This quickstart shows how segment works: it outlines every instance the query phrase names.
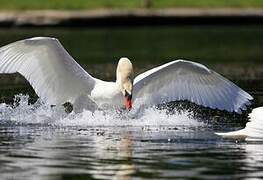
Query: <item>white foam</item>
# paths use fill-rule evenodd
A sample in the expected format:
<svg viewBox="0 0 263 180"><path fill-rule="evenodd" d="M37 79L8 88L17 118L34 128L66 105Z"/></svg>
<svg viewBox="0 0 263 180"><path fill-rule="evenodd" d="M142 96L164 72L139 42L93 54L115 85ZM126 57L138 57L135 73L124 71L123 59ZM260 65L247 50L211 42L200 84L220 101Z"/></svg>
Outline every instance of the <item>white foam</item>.
<svg viewBox="0 0 263 180"><path fill-rule="evenodd" d="M28 96L18 95L16 98L19 103L15 104L15 107L5 104L0 104L0 119L1 123L6 122L11 122L19 124L39 124L55 126L79 126L83 127L92 126L196 126L202 126L204 123L199 122L193 118L191 118L189 112L183 112L171 115L166 112L166 110L159 110L152 108L145 110L143 114L139 117L135 118L131 118L131 115L128 113L122 113L114 111L96 111L93 113L89 111L85 111L81 113L77 114L73 113L68 114L64 112L64 107L50 107L39 101L34 104L29 105L28 100Z"/></svg>

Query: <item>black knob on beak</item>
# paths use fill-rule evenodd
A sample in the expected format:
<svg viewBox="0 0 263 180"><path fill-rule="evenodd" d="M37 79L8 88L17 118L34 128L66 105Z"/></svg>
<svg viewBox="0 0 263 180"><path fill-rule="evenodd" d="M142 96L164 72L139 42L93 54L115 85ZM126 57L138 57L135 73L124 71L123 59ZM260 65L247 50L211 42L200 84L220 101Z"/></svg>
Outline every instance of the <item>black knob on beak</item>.
<svg viewBox="0 0 263 180"><path fill-rule="evenodd" d="M128 100L131 100L132 98L132 94L127 92L125 89L125 98L126 96Z"/></svg>

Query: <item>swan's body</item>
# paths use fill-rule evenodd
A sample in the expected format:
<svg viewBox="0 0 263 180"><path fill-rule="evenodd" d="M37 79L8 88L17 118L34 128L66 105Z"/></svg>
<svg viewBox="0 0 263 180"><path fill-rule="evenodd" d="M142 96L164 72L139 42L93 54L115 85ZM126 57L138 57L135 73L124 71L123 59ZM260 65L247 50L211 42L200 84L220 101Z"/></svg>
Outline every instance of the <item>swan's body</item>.
<svg viewBox="0 0 263 180"><path fill-rule="evenodd" d="M223 110L239 112L246 109L246 105L250 104L251 96L231 82L215 72L198 63L182 60L173 61L152 69L141 74L133 80L133 70L131 62L126 58L121 58L118 64L116 74L117 78L116 82L107 82L94 78L90 75L70 56L57 39L45 37L38 37L19 41L0 48L0 73L20 73L27 79L32 86L39 97L48 104L62 104L66 102L70 102L79 107L88 102L84 108L89 109L91 103L94 108L105 106L104 105L120 108L123 104L123 98L127 109L131 109L131 102L133 102L133 107L137 108L150 106L177 100L188 100L202 106Z"/></svg>
<svg viewBox="0 0 263 180"><path fill-rule="evenodd" d="M120 107L123 105L122 100L123 96L117 83L113 82L107 82L99 80L96 80L96 84L94 88L91 92L91 98L96 102L99 107L104 105L105 104L110 104L115 107ZM102 93L103 92L105 93Z"/></svg>
<svg viewBox="0 0 263 180"><path fill-rule="evenodd" d="M250 121L247 123L245 128L240 130L231 132L223 133L216 133L216 134L225 138L240 140L255 141L263 141L263 107L259 107L254 109L253 109L251 113L249 115Z"/></svg>

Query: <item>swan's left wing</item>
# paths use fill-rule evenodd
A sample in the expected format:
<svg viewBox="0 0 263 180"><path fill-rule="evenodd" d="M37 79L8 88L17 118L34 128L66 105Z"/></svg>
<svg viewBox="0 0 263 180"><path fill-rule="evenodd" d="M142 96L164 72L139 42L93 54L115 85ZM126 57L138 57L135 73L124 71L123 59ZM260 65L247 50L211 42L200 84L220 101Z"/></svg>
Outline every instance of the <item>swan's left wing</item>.
<svg viewBox="0 0 263 180"><path fill-rule="evenodd" d="M239 112L246 109L246 105L250 104L250 100L254 99L250 95L228 80L217 73L198 63L182 60L177 60L171 62L147 71L141 74L134 79L134 85L133 94L134 100L133 107L156 105L173 101L182 100L187 100L197 104L215 109L226 110L230 112Z"/></svg>
<svg viewBox="0 0 263 180"><path fill-rule="evenodd" d="M17 72L24 76L34 89L38 96L45 102L49 104L62 104L66 102L74 103L77 98L82 95L90 95L91 92L95 85L95 79L90 75L74 60L57 39L46 37L36 37L15 42L0 48L0 73L15 73Z"/></svg>

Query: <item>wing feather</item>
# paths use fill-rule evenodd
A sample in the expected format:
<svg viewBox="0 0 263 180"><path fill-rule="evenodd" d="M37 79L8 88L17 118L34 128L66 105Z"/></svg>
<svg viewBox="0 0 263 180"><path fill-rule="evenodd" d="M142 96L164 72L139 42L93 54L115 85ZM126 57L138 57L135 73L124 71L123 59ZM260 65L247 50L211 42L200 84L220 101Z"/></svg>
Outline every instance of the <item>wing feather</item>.
<svg viewBox="0 0 263 180"><path fill-rule="evenodd" d="M143 105L144 107L147 106L156 105L167 102L181 100L188 100L199 105L216 109L239 112L246 109L246 105L250 105L250 100L254 99L250 95L230 81L217 73L198 63L184 60L176 60L152 69L137 76L134 80L134 88L133 92L134 96L134 107Z"/></svg>
<svg viewBox="0 0 263 180"><path fill-rule="evenodd" d="M95 84L95 80L78 64L75 61L68 53L57 39L46 37L38 37L36 38L27 39L15 42L0 48L0 73L14 73L18 72L26 78L32 86L39 97L43 100L50 104L61 104L67 102L74 102L76 98L83 94L89 95Z"/></svg>

